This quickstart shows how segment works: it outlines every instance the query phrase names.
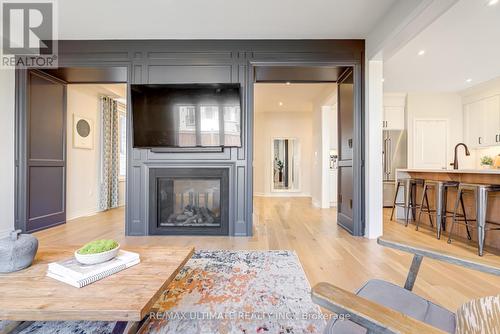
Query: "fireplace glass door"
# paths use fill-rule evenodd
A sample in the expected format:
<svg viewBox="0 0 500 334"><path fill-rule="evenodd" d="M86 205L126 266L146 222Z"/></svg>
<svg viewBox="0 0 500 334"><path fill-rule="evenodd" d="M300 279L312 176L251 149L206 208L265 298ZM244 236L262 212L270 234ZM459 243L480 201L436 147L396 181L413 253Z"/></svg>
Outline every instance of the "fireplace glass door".
<svg viewBox="0 0 500 334"><path fill-rule="evenodd" d="M221 179L175 178L162 178L158 180L159 212L159 225L163 227L221 227Z"/></svg>
<svg viewBox="0 0 500 334"><path fill-rule="evenodd" d="M149 233L152 235L156 234L171 235L229 235L229 168L200 168L150 168L150 181Z"/></svg>

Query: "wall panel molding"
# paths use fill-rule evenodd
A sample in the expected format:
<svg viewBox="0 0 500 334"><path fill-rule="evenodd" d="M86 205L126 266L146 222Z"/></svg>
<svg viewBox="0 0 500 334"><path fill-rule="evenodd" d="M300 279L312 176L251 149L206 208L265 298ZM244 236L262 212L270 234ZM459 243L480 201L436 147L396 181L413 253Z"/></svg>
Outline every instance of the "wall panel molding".
<svg viewBox="0 0 500 334"><path fill-rule="evenodd" d="M126 223L126 235L147 235L148 199L147 191L148 179L148 169L152 166L161 166L166 167L183 165L231 165L231 174L233 199L230 205L230 235L251 235L253 230L252 220L253 202L252 168L253 148L253 101L248 100L253 96L253 76L250 72L254 62L296 63L301 64L342 63L363 65L364 47L364 40L94 40L90 41L78 40L59 41L59 65L65 67L87 67L124 66L128 68L128 83L240 83L242 87L242 147L228 149L223 152L194 154L174 153L158 153L142 149L133 149L131 140L127 140L128 150L127 169L128 173ZM131 138L131 114L128 108L128 138ZM21 110L25 107L19 103L16 110ZM17 87L22 87L22 81Z"/></svg>

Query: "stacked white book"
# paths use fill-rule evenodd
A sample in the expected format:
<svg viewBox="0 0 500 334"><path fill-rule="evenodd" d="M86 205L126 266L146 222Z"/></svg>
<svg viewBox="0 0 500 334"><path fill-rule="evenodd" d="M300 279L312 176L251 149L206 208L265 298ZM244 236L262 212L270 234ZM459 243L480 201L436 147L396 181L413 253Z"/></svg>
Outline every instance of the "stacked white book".
<svg viewBox="0 0 500 334"><path fill-rule="evenodd" d="M85 265L78 262L74 257L69 259L57 262L51 263L48 266L47 276L71 285L75 287L80 288L121 271L137 264L140 263L139 254L122 250L121 249L116 257L106 262L93 265Z"/></svg>

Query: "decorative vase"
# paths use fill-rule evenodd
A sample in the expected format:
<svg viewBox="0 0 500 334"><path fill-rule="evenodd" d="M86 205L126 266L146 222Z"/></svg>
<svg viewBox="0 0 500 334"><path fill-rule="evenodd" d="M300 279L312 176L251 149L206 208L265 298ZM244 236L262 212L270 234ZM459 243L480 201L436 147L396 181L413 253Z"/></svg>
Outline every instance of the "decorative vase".
<svg viewBox="0 0 500 334"><path fill-rule="evenodd" d="M10 233L10 236L2 239L0 239L0 273L8 273L18 271L28 267L32 264L38 248L38 240L33 235L27 234L21 234L22 230L17 230Z"/></svg>

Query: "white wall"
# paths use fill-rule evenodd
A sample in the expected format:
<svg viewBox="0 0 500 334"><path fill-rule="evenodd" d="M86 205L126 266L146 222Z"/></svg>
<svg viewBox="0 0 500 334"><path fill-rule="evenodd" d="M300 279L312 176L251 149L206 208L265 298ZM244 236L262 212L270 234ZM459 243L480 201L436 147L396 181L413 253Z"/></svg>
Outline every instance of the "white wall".
<svg viewBox="0 0 500 334"><path fill-rule="evenodd" d="M73 84L68 86L67 95L67 185L67 219L70 220L78 217L90 215L98 212L100 169L100 120L99 97L103 92L102 86L94 85L79 85ZM82 117L92 120L94 127L93 149L82 149L73 147L73 118L75 114ZM121 181L119 192L119 201L123 206L125 184Z"/></svg>
<svg viewBox="0 0 500 334"><path fill-rule="evenodd" d="M96 213L98 210L99 176L100 151L99 146L100 123L99 108L99 92L94 85L68 85L67 92L67 189L67 203L66 212L68 220ZM75 115L86 118L91 120L94 126L93 137L93 149L82 149L73 147L73 119Z"/></svg>
<svg viewBox="0 0 500 334"><path fill-rule="evenodd" d="M383 62L380 60L366 60L366 75L365 84L366 90L365 135L365 194L365 237L373 239L383 235L383 164L381 151L383 151L382 135L383 131L382 127L383 115L383 85L382 81L383 75Z"/></svg>
<svg viewBox="0 0 500 334"><path fill-rule="evenodd" d="M311 161L312 151L312 112L256 112L254 123L254 160L253 164L254 168L254 194L259 196L310 196L311 192L311 183L312 173L312 165ZM297 138L300 146L300 192L271 192L271 175L272 169L271 146L272 138L283 137Z"/></svg>
<svg viewBox="0 0 500 334"><path fill-rule="evenodd" d="M0 155L2 158L2 162L0 165L0 238L6 236L14 227L14 134L14 125L15 121L14 112L15 74L13 70L0 69Z"/></svg>
<svg viewBox="0 0 500 334"><path fill-rule="evenodd" d="M328 169L329 163L330 137L336 135L337 129L331 129L332 109L337 102L337 93L336 84L326 88L317 98L313 106L312 129L312 147L313 149L311 158L313 162L312 171L314 176L312 179L311 190L312 202L314 206L324 208L330 207L330 192L328 188L329 183L329 173Z"/></svg>
<svg viewBox="0 0 500 334"><path fill-rule="evenodd" d="M323 113L321 103L317 101L314 105L312 116L312 153L311 151L312 171L314 175L311 181L311 190L312 204L317 207L321 207L322 197L322 166L322 129Z"/></svg>
<svg viewBox="0 0 500 334"><path fill-rule="evenodd" d="M462 100L460 94L450 93L409 93L407 97L408 137L408 165L410 168L415 167L414 154L415 141L414 124L416 119L442 119L448 121L448 132L447 155L446 159L450 164L453 160L454 152L454 148L456 144L463 141L463 123ZM470 159L465 159L463 154L459 156L461 168L472 168Z"/></svg>

